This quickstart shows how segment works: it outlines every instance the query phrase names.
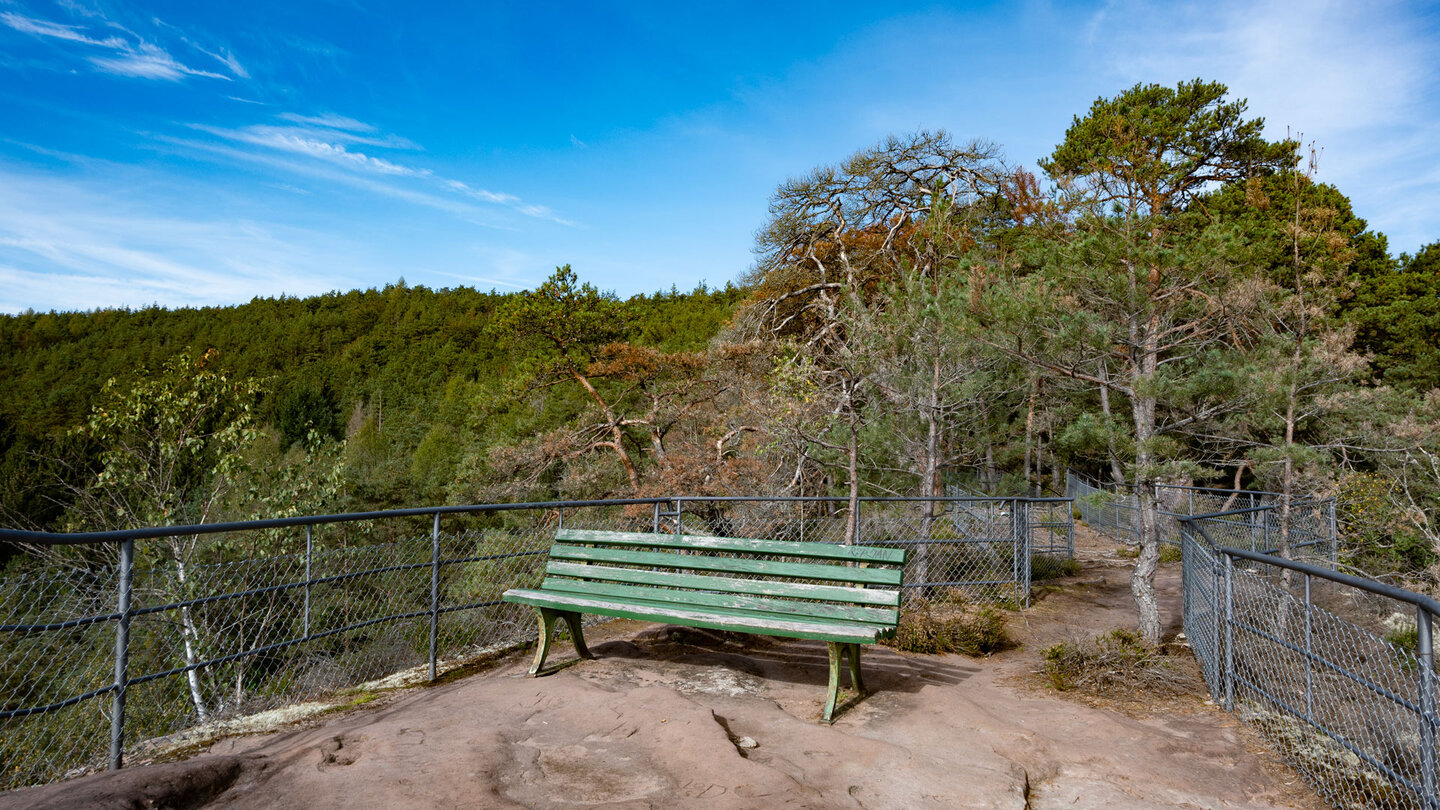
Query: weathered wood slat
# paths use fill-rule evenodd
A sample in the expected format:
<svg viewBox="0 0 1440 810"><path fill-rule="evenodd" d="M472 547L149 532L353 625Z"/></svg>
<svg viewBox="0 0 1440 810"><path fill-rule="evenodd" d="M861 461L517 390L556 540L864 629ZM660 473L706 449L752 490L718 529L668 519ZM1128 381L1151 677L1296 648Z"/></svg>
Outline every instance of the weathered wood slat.
<svg viewBox="0 0 1440 810"><path fill-rule="evenodd" d="M578 655L588 657L580 617L587 613L713 629L828 641L831 673L822 721L832 722L838 705L840 668L847 659L852 688L863 695L859 648L896 632L904 558L903 550L737 538L563 529L557 532L540 589L508 589L502 599L536 607L541 639L529 674L541 675L554 623L562 619L569 624Z"/></svg>
<svg viewBox="0 0 1440 810"><path fill-rule="evenodd" d="M737 594L650 587L550 577L543 582L541 590L558 591L582 595L737 609L783 616L823 619L888 626L893 626L898 620L898 610L892 609Z"/></svg>
<svg viewBox="0 0 1440 810"><path fill-rule="evenodd" d="M783 562L761 559L734 557L712 557L696 555L683 555L672 552L636 551L613 548L592 548L557 542L551 548L551 558L584 561L617 563L753 575L784 576L790 578L896 586L902 583L903 572L899 569L850 567L832 564Z"/></svg>
<svg viewBox="0 0 1440 810"><path fill-rule="evenodd" d="M843 586L716 576L678 572L552 561L547 565L546 574L640 585L662 586L762 596L795 598L884 607L898 607L900 600L899 590L865 589Z"/></svg>
<svg viewBox="0 0 1440 810"><path fill-rule="evenodd" d="M536 590L510 590L504 594L506 601L553 609L653 621L679 623L687 626L798 638L850 643L873 643L883 634L879 627L855 624L827 623L811 620L767 618L753 615L727 615L718 609L685 608L673 605L638 602L608 601L598 598Z"/></svg>
<svg viewBox="0 0 1440 810"><path fill-rule="evenodd" d="M561 529L556 532L556 540L576 543L656 547L749 553L761 555L878 563L894 565L904 563L905 550L870 546L847 546L828 543L689 535L571 529Z"/></svg>
<svg viewBox="0 0 1440 810"><path fill-rule="evenodd" d="M886 623L797 614L790 612L732 606L713 606L696 602L684 603L626 595L554 591L544 587L541 592L562 593L607 603L640 605L668 611L678 610L752 621L763 624L777 622L802 622L819 626L849 630L860 628L883 634L888 629Z"/></svg>

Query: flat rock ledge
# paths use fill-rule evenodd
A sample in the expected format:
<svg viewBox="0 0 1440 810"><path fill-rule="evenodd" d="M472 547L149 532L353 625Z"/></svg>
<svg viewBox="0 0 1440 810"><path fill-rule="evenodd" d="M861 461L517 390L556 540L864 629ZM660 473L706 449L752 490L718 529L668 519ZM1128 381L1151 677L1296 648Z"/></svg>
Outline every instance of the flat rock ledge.
<svg viewBox="0 0 1440 810"><path fill-rule="evenodd" d="M863 660L871 695L846 707L833 727L818 723L828 670L825 645L618 621L596 629L595 661L582 661L541 679L526 678L523 655L515 654L487 672L425 688L400 690L370 705L302 727L223 739L183 762L135 767L0 795L0 808L343 808L395 806L449 808L979 808L1320 808L1325 806L1233 718L1203 703L1203 697L1143 717L1085 705L1039 689L1033 674L1045 636L1061 637L1083 603L1091 633L1132 622L1125 600L1106 597L1110 578L1123 597L1125 571L1117 570L1078 590L1075 605L1053 596L1015 621L1026 646L981 662L960 656L917 656L869 646Z"/></svg>

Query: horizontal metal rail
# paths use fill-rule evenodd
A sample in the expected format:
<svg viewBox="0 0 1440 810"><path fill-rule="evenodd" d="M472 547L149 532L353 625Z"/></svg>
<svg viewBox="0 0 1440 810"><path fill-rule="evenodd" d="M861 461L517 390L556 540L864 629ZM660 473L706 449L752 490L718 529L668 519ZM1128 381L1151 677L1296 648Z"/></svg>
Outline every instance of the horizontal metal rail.
<svg viewBox="0 0 1440 810"><path fill-rule="evenodd" d="M0 542L31 543L46 545L76 545L248 531L413 517L432 517L436 515L481 514L496 512L526 510L543 510L600 506L646 505L673 502L673 498L625 499L577 501L562 501L427 507L254 520L93 532L61 533L0 529Z"/></svg>
<svg viewBox="0 0 1440 810"><path fill-rule="evenodd" d="M1223 554L1307 574L1423 608L1432 615L1440 615L1440 602L1433 598L1384 583L1336 571L1301 561L1291 560L1244 549L1216 546L1216 551ZM1205 516L1196 516L1185 521L1190 523ZM1199 527L1203 535L1203 527Z"/></svg>
<svg viewBox="0 0 1440 810"><path fill-rule="evenodd" d="M38 613L28 622L18 616L0 616L0 638L9 643L36 645L14 649L51 650L52 640L33 636L115 625L114 677L87 674L75 688L96 687L62 699L34 694L44 705L17 705L18 699L7 695L0 721L14 721L55 712L110 695L110 762L113 769L123 764L127 691L132 687L179 678L179 688L161 690L171 701L188 692L197 717L203 717L195 673L209 671L221 678L216 669L246 659L267 658L281 663L295 656L276 656L281 651L383 625L429 619L429 654L432 679L439 650L438 617L503 607L501 600L487 589L509 582L502 578L534 567L530 560L545 557L546 549L534 547L536 527L568 520L577 509L652 506L658 531L660 516L673 517L678 532L687 507L744 505L825 505L826 520L847 519L857 522L859 544L916 547L916 560L925 560L919 549L949 548L958 553L968 546L1004 546L996 568L972 566L966 557L931 551L927 577L906 584L908 588L1015 586L1017 600L1028 596L1033 531L1074 529L1046 507L1071 503L1068 498L926 496L880 496L859 498L860 506L942 503L954 510L987 512L988 521L960 526L959 537L931 538L889 509L865 515L832 508L850 501L843 496L695 496L538 502L426 507L78 533L56 533L0 529L0 543L42 546L119 546L118 569L113 559L104 564L104 579L84 582L17 581L18 588L38 588L72 595L69 605L93 614L56 621ZM137 542L173 537L195 537L294 529L304 529L304 553L284 553L257 559L255 567L245 567L246 561L191 566L183 584L168 569L141 565L143 576L160 578L133 584ZM477 543L476 551L486 551L487 532L499 530L513 537L525 531L522 550L449 556L441 553L440 518L529 511L541 519L521 530L511 526L459 531L445 536L445 543ZM395 541L348 548L323 549L312 544L312 528L324 525L408 520L430 518L430 532L399 527ZM392 575L405 593L390 593L370 607L345 597L347 583ZM312 628L313 590L326 587L345 608L343 627ZM484 598L455 605L453 596L473 587L467 579L446 578L445 597L440 596L441 573L464 565L479 565L478 573L449 575L484 577ZM190 640L195 635L193 616L223 616L228 624L203 629L218 648L191 653ZM423 639L402 640L397 655L423 654ZM216 703L215 711L233 711L242 705L242 687L235 681L233 702ZM183 659L174 647L156 652L156 639L186 640ZM135 672L130 648L147 649L145 671ZM424 606L420 578L428 568L429 604ZM321 677L340 659L323 653ZM970 532L989 534L1008 525L1010 536L977 537ZM100 612L96 596L109 591L109 609ZM866 535L875 531L892 533L897 538L878 540ZM69 771L83 762L49 760ZM134 625L141 641L131 641L132 621L159 616ZM48 761L28 764L30 771L49 770ZM1047 517L1043 522L1025 523L1032 511ZM514 633L495 625L500 640L510 639ZM255 699L272 700L278 695L255 691ZM147 597L169 596L160 604L147 604ZM63 657L48 658L48 666L60 666ZM219 684L207 681L203 686L209 695ZM86 635L85 649L96 646L94 637ZM1046 553L1063 553L1069 549L1044 547ZM51 683L41 668L39 683ZM245 645L245 649L226 648L231 642ZM802 534L807 522L799 512ZM744 522L745 510L734 510ZM236 669L237 680L247 670Z"/></svg>
<svg viewBox="0 0 1440 810"><path fill-rule="evenodd" d="M1279 712L1307 725L1388 781L1392 789L1416 794L1423 806L1440 810L1440 754L1437 754L1437 718L1432 619L1440 614L1440 599L1311 563L1283 558L1270 553L1217 545L1206 524L1227 523L1223 518L1258 511L1252 508L1207 515L1179 516L1184 543L1185 632L1218 701L1234 711L1238 685ZM1311 579L1317 579L1414 607L1417 631L1414 651L1356 626L1311 602ZM1303 643L1286 638L1249 618L1258 611L1290 610L1288 603L1302 605L1289 589L1269 582L1256 571L1237 570L1236 560L1304 577ZM1330 799L1348 806L1356 788L1306 755L1291 763ZM1314 673L1328 673L1325 682L1351 685L1342 688L1349 697L1345 708L1322 719L1315 712ZM1396 671L1410 673L1394 683L1416 690L1413 698L1370 676L1366 667L1376 667L1393 658ZM1382 656L1380 660L1344 641L1352 632L1370 636ZM1305 707L1298 706L1282 693L1294 681L1303 686ZM1379 808L1410 806L1377 797L1359 797ZM1296 674L1274 674L1249 662L1271 662L1277 673L1303 668L1303 681ZM1324 616L1325 637L1317 637L1313 619ZM1364 737L1357 738L1344 732L1360 722ZM1334 651L1361 656L1349 666ZM1415 759L1396 759L1392 747L1408 753ZM1242 575L1251 583L1243 590L1237 586ZM1377 734L1379 742L1362 743ZM1419 772L1407 772L1412 761Z"/></svg>

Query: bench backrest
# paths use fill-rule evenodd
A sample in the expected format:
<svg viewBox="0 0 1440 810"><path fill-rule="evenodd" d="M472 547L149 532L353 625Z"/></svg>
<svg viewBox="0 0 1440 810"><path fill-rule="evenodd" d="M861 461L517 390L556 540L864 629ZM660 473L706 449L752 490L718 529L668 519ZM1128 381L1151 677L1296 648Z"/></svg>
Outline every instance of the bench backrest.
<svg viewBox="0 0 1440 810"><path fill-rule="evenodd" d="M781 616L850 621L892 630L897 623L905 553L902 549L809 542L652 533L561 529L556 533L541 590L768 613Z"/></svg>

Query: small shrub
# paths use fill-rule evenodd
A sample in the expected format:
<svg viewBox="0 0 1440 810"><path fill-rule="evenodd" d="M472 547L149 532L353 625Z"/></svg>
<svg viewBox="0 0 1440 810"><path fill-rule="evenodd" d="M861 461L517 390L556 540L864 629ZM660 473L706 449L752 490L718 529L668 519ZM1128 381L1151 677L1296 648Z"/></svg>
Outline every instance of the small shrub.
<svg viewBox="0 0 1440 810"><path fill-rule="evenodd" d="M1413 618L1400 613L1395 613L1383 620L1382 624L1388 629L1383 638L1398 649L1415 653L1418 649L1418 626Z"/></svg>
<svg viewBox="0 0 1440 810"><path fill-rule="evenodd" d="M1049 680L1051 687L1059 691L1066 691L1073 687L1075 678L1080 675L1083 667L1081 651L1074 645L1060 642L1045 649L1043 653L1043 672Z"/></svg>
<svg viewBox="0 0 1440 810"><path fill-rule="evenodd" d="M1182 551L1178 545L1162 544L1159 557L1159 563L1173 563L1182 561ZM1140 554L1140 546L1126 546L1117 550L1116 555L1124 559L1137 559Z"/></svg>
<svg viewBox="0 0 1440 810"><path fill-rule="evenodd" d="M1044 651L1041 672L1052 687L1058 691L1081 690L1095 694L1128 693L1151 695L1176 694L1188 690L1185 680L1160 649L1146 644L1138 632L1130 629L1115 629L1084 642L1064 642L1053 645Z"/></svg>
<svg viewBox="0 0 1440 810"><path fill-rule="evenodd" d="M1057 578L1078 576L1081 571L1081 564L1077 559L1044 554L1032 556L1031 564L1032 580L1043 580Z"/></svg>
<svg viewBox="0 0 1440 810"><path fill-rule="evenodd" d="M1008 634L1004 614L992 606L970 607L963 604L938 606L926 600L916 600L915 604L903 613L895 635L882 643L899 650L927 654L960 653L974 657L987 656L1015 645Z"/></svg>

